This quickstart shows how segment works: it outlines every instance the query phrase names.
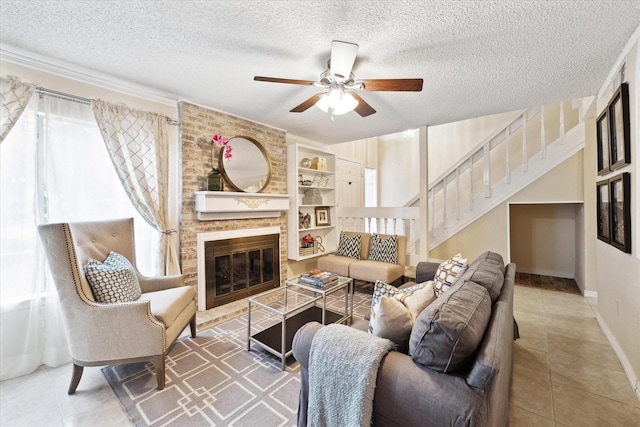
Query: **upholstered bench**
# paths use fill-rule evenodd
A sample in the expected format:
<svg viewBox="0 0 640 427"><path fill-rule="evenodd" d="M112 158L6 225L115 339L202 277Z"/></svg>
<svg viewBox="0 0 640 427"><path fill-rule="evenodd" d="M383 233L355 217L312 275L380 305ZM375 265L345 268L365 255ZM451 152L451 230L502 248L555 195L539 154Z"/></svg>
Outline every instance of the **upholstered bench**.
<svg viewBox="0 0 640 427"><path fill-rule="evenodd" d="M324 256L318 259L318 269L331 272L358 280L369 282L382 281L390 284L395 282L400 283L405 271L407 236L380 234L372 234L361 232L341 232L339 246L335 254Z"/></svg>

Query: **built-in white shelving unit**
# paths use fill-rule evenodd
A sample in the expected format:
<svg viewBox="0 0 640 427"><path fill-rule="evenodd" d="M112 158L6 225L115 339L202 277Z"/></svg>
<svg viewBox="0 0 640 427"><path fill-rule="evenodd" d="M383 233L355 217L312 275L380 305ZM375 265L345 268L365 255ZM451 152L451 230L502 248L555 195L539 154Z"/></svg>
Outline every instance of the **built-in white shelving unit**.
<svg viewBox="0 0 640 427"><path fill-rule="evenodd" d="M335 251L337 247L336 186L335 172L336 168L336 159L333 153L314 147L298 144L292 144L288 146L287 161L287 185L291 203L288 218L288 258L297 261L323 255ZM317 250L312 254L301 254L302 237L310 233L315 238L320 236L325 249L324 253ZM327 167L326 171L316 169L306 166L302 160L306 159L312 161L318 157L326 159ZM316 218L316 208L328 208L330 225L318 225ZM321 198L320 203L304 203L305 194L314 193ZM311 218L309 227L305 228L300 224L299 213L304 215L308 214Z"/></svg>

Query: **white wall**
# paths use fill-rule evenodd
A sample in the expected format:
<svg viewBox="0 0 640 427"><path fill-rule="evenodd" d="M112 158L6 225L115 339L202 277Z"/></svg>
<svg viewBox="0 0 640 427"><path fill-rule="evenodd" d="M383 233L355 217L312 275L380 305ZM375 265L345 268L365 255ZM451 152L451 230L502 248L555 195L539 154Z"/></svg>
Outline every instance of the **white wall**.
<svg viewBox="0 0 640 427"><path fill-rule="evenodd" d="M379 207L390 207L405 206L410 200L418 195L420 188L420 172L418 130L413 130L379 137L378 148L379 170L378 174L379 180Z"/></svg>
<svg viewBox="0 0 640 427"><path fill-rule="evenodd" d="M430 183L443 173L451 166L465 155L478 144L502 128L519 113L516 112L508 112L436 126L428 127L428 138L429 142L428 153L429 162L428 181Z"/></svg>
<svg viewBox="0 0 640 427"><path fill-rule="evenodd" d="M588 237L595 246L594 256L586 262L595 264L596 274L596 284L598 295L598 311L605 330L608 329L614 341L614 346L623 356L623 364L628 373L637 383L640 372L640 218L640 166L638 134L640 107L640 66L639 62L640 50L638 39L640 28L636 31L635 40L626 57L626 75L629 86L631 127L631 159L632 163L603 177L596 177L596 159L593 153L585 164L591 174L585 186L585 193L590 192L595 194L595 183L602 179L616 176L622 172L631 172L631 198L632 254L627 254L597 239L592 235ZM605 89L597 101L597 106L594 117L598 116L606 106L617 87L613 80L604 82ZM586 219L587 225L595 229L595 208ZM588 142L595 144L595 130ZM636 389L636 393L640 399L640 390Z"/></svg>

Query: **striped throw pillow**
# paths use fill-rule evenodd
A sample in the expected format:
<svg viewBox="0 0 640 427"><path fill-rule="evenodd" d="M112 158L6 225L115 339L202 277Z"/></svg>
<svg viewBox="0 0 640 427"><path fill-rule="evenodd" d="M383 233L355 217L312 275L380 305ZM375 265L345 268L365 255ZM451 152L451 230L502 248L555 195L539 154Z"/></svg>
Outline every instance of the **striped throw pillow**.
<svg viewBox="0 0 640 427"><path fill-rule="evenodd" d="M397 263L397 235L394 235L383 238L377 234L373 234L371 238L370 248L368 260L378 261L395 264Z"/></svg>
<svg viewBox="0 0 640 427"><path fill-rule="evenodd" d="M358 234L350 238L345 232L341 232L340 235L338 248L336 252L336 255L348 257L358 259L360 259L361 242L362 236Z"/></svg>

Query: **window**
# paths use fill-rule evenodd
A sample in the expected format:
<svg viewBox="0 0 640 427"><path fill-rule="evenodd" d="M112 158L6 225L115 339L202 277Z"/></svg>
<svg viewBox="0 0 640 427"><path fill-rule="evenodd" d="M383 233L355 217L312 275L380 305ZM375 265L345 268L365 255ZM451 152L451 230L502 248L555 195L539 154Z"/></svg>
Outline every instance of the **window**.
<svg viewBox="0 0 640 427"><path fill-rule="evenodd" d="M365 174L364 178L365 180L365 207L377 207L377 195L378 191L377 174L377 170L374 168L366 167L364 168Z"/></svg>
<svg viewBox="0 0 640 427"><path fill-rule="evenodd" d="M378 203L378 190L377 169L368 167L364 168L365 173L364 177L365 183L365 207L377 207ZM377 218L371 218L369 225L370 229L367 231L371 233L377 232Z"/></svg>
<svg viewBox="0 0 640 427"><path fill-rule="evenodd" d="M47 95L36 94L25 112L0 147L0 274L2 299L31 297L39 288L43 292L46 288L42 267L43 259L38 248L37 225L43 223L97 220L133 216L135 224L137 265L142 274L155 275L158 255L159 234L140 217L127 196L112 164L89 105Z"/></svg>

